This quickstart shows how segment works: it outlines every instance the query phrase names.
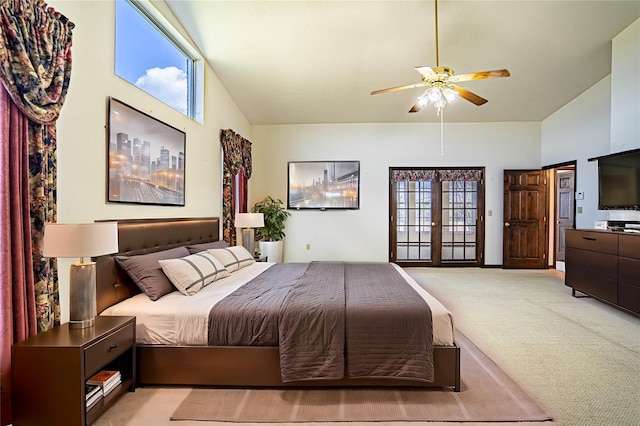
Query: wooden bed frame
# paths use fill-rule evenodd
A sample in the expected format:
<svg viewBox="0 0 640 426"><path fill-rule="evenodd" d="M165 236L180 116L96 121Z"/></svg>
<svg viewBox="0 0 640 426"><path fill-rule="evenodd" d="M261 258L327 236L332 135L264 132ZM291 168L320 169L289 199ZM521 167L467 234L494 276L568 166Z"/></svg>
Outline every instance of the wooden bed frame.
<svg viewBox="0 0 640 426"><path fill-rule="evenodd" d="M380 379L344 379L336 381L319 381L283 383L280 376L279 351L277 347L232 347L153 345L138 344L136 348L137 354L137 385L184 385L276 387L291 386L401 386L451 388L460 392L460 347L434 346L435 379L433 383L415 382L404 380ZM203 218L118 220L119 252L115 255L139 255L186 245L197 244L219 240L219 217ZM115 261L113 255L95 257L97 265L97 312L141 292Z"/></svg>

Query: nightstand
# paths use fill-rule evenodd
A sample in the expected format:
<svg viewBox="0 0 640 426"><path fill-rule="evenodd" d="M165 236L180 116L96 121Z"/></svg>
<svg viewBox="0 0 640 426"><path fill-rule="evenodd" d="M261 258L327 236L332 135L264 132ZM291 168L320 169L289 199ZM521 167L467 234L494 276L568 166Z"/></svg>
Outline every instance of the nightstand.
<svg viewBox="0 0 640 426"><path fill-rule="evenodd" d="M97 316L93 327L82 329L69 329L69 322L12 345L12 382L13 420L15 425L54 425L87 425L94 421L121 396L127 391L135 391L135 317L123 317ZM85 400L85 381L101 369L121 371L122 383L87 411Z"/></svg>

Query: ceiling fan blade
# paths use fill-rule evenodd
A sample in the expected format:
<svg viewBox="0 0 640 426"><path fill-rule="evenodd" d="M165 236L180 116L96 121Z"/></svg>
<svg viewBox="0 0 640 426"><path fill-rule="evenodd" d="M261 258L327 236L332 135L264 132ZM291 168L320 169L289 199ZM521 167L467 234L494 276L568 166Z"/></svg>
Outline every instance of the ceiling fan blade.
<svg viewBox="0 0 640 426"><path fill-rule="evenodd" d="M456 85L451 85L458 93L460 97L478 106L482 105L488 102L488 100L483 98L468 90Z"/></svg>
<svg viewBox="0 0 640 426"><path fill-rule="evenodd" d="M505 69L497 70L487 71L465 74L456 75L452 76L447 80L450 82L456 82L474 80L479 80L484 79L505 77L509 77L510 75L509 71Z"/></svg>
<svg viewBox="0 0 640 426"><path fill-rule="evenodd" d="M415 113L420 111L422 107L419 102L420 101L416 101L415 103L409 111L409 113Z"/></svg>
<svg viewBox="0 0 640 426"><path fill-rule="evenodd" d="M373 95L391 92L402 90L415 88L419 87L423 87L427 85L427 83L423 82L419 83L408 85L394 87L372 91L370 94Z"/></svg>
<svg viewBox="0 0 640 426"><path fill-rule="evenodd" d="M422 66L420 67L414 67L414 68L419 74L428 79L430 78L434 78L436 75L435 71L430 67L426 66Z"/></svg>

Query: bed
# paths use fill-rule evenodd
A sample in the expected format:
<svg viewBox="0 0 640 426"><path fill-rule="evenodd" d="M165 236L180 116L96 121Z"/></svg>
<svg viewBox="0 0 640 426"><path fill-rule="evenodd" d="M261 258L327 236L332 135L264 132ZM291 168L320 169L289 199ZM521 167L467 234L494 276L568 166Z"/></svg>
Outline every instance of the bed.
<svg viewBox="0 0 640 426"><path fill-rule="evenodd" d="M428 382L403 378L358 378L348 377L320 380L283 380L279 346L215 346L171 335L173 321L185 310L185 304L193 303L192 298L173 292L153 302L145 295L116 261L116 256L137 256L177 248L219 241L219 218L185 218L180 219L152 219L118 220L119 252L113 255L97 257L97 302L99 315L135 315L137 319L137 385L253 386L270 387L295 386L404 386L446 388L460 391L460 349L455 345L452 315L436 300L422 289L403 271L394 265L398 272L429 304L433 313L433 380ZM215 289L224 296L264 273L281 265L259 262L255 263L225 278ZM163 316L156 315L158 310L163 311ZM193 310L188 305L186 311Z"/></svg>

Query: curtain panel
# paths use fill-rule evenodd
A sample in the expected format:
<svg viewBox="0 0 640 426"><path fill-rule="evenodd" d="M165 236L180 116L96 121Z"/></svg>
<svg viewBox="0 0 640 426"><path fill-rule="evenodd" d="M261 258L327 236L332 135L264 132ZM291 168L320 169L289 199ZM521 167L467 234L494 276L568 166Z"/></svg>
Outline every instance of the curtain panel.
<svg viewBox="0 0 640 426"><path fill-rule="evenodd" d="M71 71L71 52L73 23L41 0L0 0L0 80L3 86L0 96L0 123L2 138L0 149L0 181L2 228L0 236L0 264L2 268L2 281L0 285L2 312L2 424L10 423L10 350L11 344L60 323L57 269L56 261L42 257L42 240L45 222L56 222L56 130L55 125L68 91Z"/></svg>
<svg viewBox="0 0 640 426"><path fill-rule="evenodd" d="M236 229L234 225L235 218L236 204L240 207L240 212L246 212L247 205L247 184L252 172L251 147L251 142L241 136L230 129L222 129L220 136L220 140L223 152L223 189L222 193L223 197L222 222L223 226L223 239L230 245L236 245ZM236 193L240 194L240 200L235 199Z"/></svg>

